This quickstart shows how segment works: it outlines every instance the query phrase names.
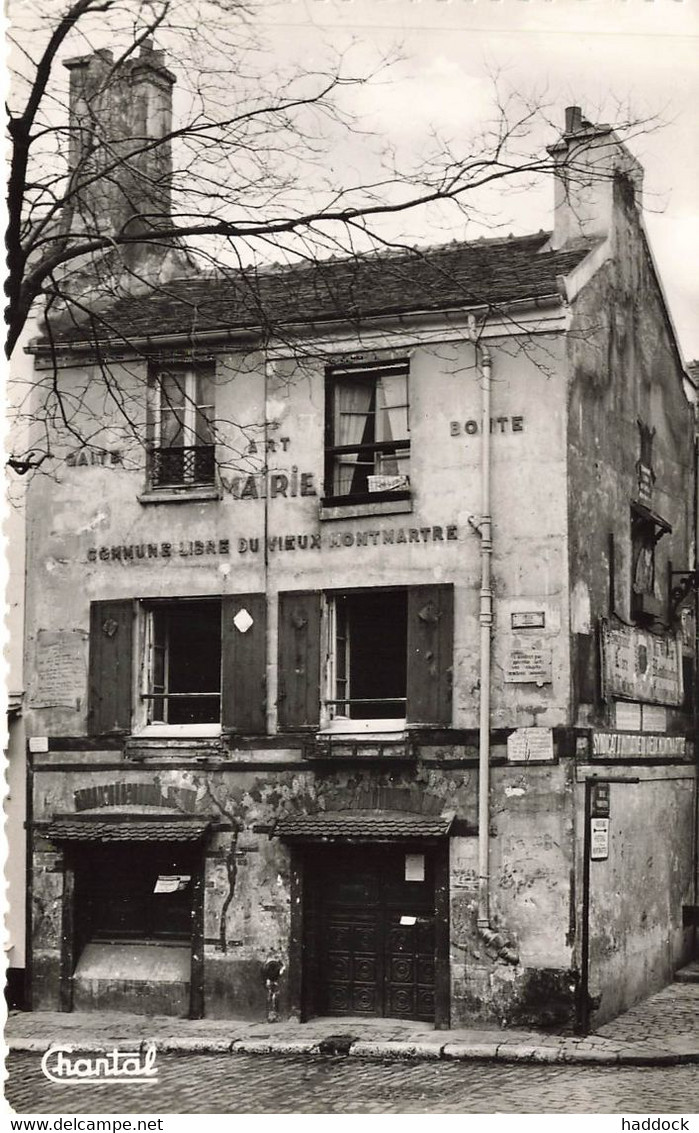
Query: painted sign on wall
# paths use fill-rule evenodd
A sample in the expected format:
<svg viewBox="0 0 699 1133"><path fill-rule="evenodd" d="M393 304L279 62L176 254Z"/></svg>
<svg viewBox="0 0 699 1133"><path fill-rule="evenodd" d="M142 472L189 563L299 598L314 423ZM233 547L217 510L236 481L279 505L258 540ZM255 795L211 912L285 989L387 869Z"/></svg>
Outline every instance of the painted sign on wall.
<svg viewBox="0 0 699 1133"><path fill-rule="evenodd" d="M681 648L679 637L658 636L638 627L622 625L612 626L603 621L601 629L602 673L603 696L618 697L651 703L681 705L683 698Z"/></svg>
<svg viewBox="0 0 699 1133"><path fill-rule="evenodd" d="M592 738L592 758L608 759L685 758L687 748L686 739L682 736L674 736L620 733L614 732L594 732Z"/></svg>

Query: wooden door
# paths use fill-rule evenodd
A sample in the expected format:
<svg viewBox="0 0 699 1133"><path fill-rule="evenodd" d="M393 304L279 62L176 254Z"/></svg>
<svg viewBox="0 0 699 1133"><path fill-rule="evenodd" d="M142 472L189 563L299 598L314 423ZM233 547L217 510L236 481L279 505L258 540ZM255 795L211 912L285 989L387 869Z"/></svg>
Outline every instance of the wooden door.
<svg viewBox="0 0 699 1133"><path fill-rule="evenodd" d="M316 970L318 982L317 1006L321 1014L382 1016L434 1021L435 918L433 865L429 849L419 856L424 866L423 880L406 880L406 854L417 855L410 849L376 846L330 850L325 853L318 888L318 958Z"/></svg>

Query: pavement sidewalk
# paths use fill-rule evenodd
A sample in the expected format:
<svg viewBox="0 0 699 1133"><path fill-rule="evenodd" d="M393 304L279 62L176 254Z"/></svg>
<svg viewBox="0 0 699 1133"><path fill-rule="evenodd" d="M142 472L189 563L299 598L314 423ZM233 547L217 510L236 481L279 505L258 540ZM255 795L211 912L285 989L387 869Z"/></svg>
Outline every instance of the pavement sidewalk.
<svg viewBox="0 0 699 1133"><path fill-rule="evenodd" d="M431 1026L410 1021L362 1018L324 1018L301 1024L293 1022L269 1023L228 1020L187 1020L161 1016L142 1016L111 1013L10 1013L4 1035L10 1051L45 1052L51 1045L71 1046L74 1051L98 1053L115 1049L136 1049L153 1041L160 1053L220 1053L337 1054L374 1059L486 1059L512 1062L589 1063L600 1065L673 1065L683 1063L699 1063L699 983L674 983L586 1037L506 1029L457 1029L436 1032Z"/></svg>

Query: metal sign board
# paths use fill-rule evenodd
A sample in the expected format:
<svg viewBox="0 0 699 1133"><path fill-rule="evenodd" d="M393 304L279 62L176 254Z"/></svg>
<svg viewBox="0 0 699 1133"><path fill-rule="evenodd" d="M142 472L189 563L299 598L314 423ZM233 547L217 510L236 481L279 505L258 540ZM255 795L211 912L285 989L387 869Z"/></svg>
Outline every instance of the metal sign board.
<svg viewBox="0 0 699 1133"><path fill-rule="evenodd" d="M683 698L681 641L680 636L656 635L638 627L603 623L601 634L602 672L603 693L606 698L616 697L656 704L681 705Z"/></svg>
<svg viewBox="0 0 699 1133"><path fill-rule="evenodd" d="M609 828L610 822L609 818L591 818L590 856L591 860L596 861L604 860L608 859L609 853Z"/></svg>
<svg viewBox="0 0 699 1133"><path fill-rule="evenodd" d="M591 754L593 759L600 759L608 762L617 759L630 759L635 760L668 758L685 759L687 755L687 742L684 736L670 736L654 734L638 734L594 731L592 735L592 749Z"/></svg>
<svg viewBox="0 0 699 1133"><path fill-rule="evenodd" d="M513 630L535 628L545 628L545 611L520 611L511 613L511 626Z"/></svg>
<svg viewBox="0 0 699 1133"><path fill-rule="evenodd" d="M608 818L610 815L610 783L601 781L593 783L591 794L591 812L593 817L598 818Z"/></svg>

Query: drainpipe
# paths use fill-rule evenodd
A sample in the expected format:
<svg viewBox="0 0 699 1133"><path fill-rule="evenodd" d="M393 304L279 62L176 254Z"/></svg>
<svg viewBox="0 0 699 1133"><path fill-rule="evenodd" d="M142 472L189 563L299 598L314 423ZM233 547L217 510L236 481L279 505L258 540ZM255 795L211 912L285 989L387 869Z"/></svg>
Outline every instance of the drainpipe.
<svg viewBox="0 0 699 1133"><path fill-rule="evenodd" d="M481 357L482 421L481 438L481 514L479 528L481 543L481 578L479 619L480 625L480 694L479 717L479 792L478 815L478 893L477 926L480 935L486 944L496 949L499 958L511 964L519 963L519 955L490 923L490 874L489 859L490 813L489 799L490 785L490 702L491 680L491 636L493 621L493 595L491 575L492 547L491 484L491 435L490 431L492 363L490 353L484 347Z"/></svg>
<svg viewBox="0 0 699 1133"><path fill-rule="evenodd" d="M489 829L490 823L489 800L490 779L489 768L490 696L491 666L491 633L493 621L493 599L491 578L492 530L490 479L490 465L491 356L485 349L482 354L481 375L482 403L481 488L482 501L480 523L481 554L480 625L480 700L479 723L479 793L478 816L478 905L477 923L479 930L490 929L489 900Z"/></svg>

